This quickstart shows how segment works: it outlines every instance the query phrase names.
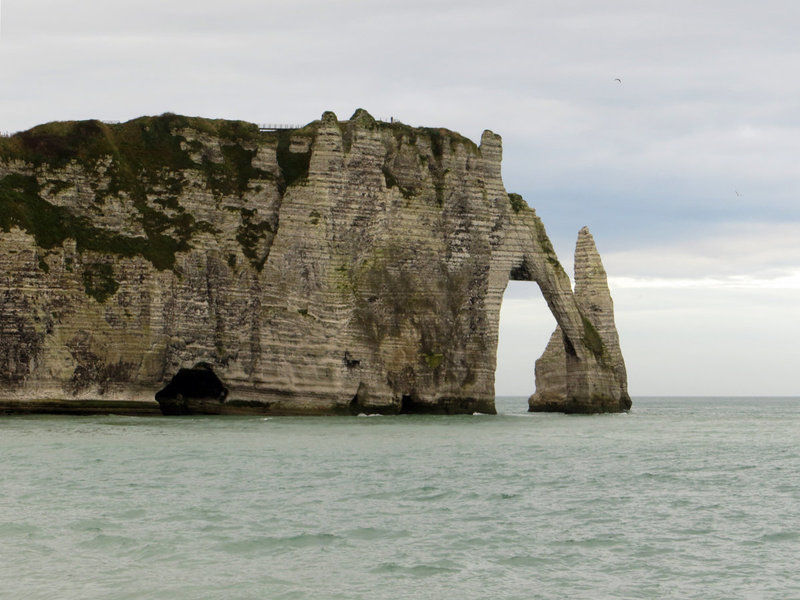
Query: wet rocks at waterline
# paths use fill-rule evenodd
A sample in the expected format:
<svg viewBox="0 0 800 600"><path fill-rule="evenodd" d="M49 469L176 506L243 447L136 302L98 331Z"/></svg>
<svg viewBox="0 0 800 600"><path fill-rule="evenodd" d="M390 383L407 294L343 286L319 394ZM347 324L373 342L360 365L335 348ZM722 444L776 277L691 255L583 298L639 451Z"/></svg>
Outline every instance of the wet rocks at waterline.
<svg viewBox="0 0 800 600"><path fill-rule="evenodd" d="M534 209L502 186L500 136L485 130L478 145L452 131L381 122L361 109L344 122L330 112L302 128L267 130L251 123L162 115L112 125L98 121L50 123L0 140L0 404L7 410L44 403L66 411L89 405L123 408L159 400L166 412L309 414L494 412L494 379L500 303L509 278L537 282L558 324L530 408L574 412L622 411L631 405L604 271L588 232L580 234L575 294Z"/></svg>

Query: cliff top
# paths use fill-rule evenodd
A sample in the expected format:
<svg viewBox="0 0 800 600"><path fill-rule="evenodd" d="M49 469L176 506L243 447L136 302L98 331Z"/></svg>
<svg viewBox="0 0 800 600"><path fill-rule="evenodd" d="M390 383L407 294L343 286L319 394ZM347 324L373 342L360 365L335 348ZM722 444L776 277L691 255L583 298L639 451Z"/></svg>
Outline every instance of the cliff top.
<svg viewBox="0 0 800 600"><path fill-rule="evenodd" d="M0 139L0 229L7 231L15 225L32 234L41 248L52 249L68 239L76 240L77 251L89 250L125 256L141 255L161 270L173 268L176 253L188 250L195 232L213 232L213 224L198 219L180 205L179 198L185 185L192 185L180 172L195 172L216 198L241 198L269 182L282 196L287 188L305 181L308 175L312 143L322 125L340 127L345 153L350 151L356 130L381 131L388 148L419 144L433 168L443 172L442 159L462 148L467 154L480 155L481 149L468 138L443 128L413 127L400 122L377 121L366 111L358 108L349 120L339 121L332 112L323 113L322 118L297 129L262 131L257 124L240 121L183 116L170 113L137 118L123 123L109 123L97 120L52 122ZM92 193L99 212L108 198L115 198L138 212L142 232L132 237L100 227L84 216L77 216L65 201L53 202L63 191L73 196L79 171L97 178ZM483 138L491 140L492 159L499 159L499 137L486 131ZM390 166L384 168L387 187L400 186ZM524 202L515 194L511 199L515 213L523 208ZM242 233L243 244L260 231ZM401 186L404 194L414 193ZM265 151L273 158L264 160Z"/></svg>
<svg viewBox="0 0 800 600"><path fill-rule="evenodd" d="M354 127L390 131L396 138L405 137L412 145L420 137L429 138L435 155L444 153L448 144L453 151L457 145L465 145L473 154L478 152L478 146L466 137L444 128L414 127L398 121L388 122L375 120L366 110L357 109L349 120L339 121L332 112L324 113L322 119L313 121L298 129L261 131L257 124L238 120L213 119L165 113L157 116L144 116L121 123L115 123L93 120L49 122L0 139L0 159L10 160L17 159L36 166L47 164L53 168L62 167L73 160L83 163L95 161L110 155L130 167L151 168L186 168L197 167L188 158L186 151L181 148L176 133L188 129L211 136L232 144L274 143L279 145L293 135L314 135L323 120L332 119L339 125L345 136Z"/></svg>

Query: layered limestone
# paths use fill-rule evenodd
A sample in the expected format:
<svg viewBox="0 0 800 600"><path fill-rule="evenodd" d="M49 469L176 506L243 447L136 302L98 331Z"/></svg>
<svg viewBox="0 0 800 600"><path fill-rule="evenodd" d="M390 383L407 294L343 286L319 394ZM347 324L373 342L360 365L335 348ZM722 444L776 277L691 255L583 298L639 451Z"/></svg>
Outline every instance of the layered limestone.
<svg viewBox="0 0 800 600"><path fill-rule="evenodd" d="M563 386L569 409L588 412L625 409L625 374L609 333L614 320L600 322L575 296L537 215L519 196L507 193L501 179L501 138L486 130L479 146L448 130L379 122L360 109L346 122L330 113L296 131L261 131L253 124L165 115L112 125L94 121L48 124L0 140L0 402L18 407L23 403L151 402L159 390L176 389L195 376L212 378L226 405L276 414L437 413L494 412L494 378L500 303L509 279L537 281L557 321L567 353Z"/></svg>
<svg viewBox="0 0 800 600"><path fill-rule="evenodd" d="M614 318L613 303L608 285L606 272L589 229L585 227L580 230L576 246L574 271L575 285L575 298L579 309L586 320L586 330L590 332L587 340L602 357L602 362L611 367L607 381L601 383L600 387L610 388L616 385L620 386L610 394L594 393L592 406L587 406L586 398L576 398L571 395L569 387L571 364L575 360L570 351L570 344L559 325L553 333L542 356L535 363L536 392L529 398L529 410L533 412L542 411L573 412L613 412L627 410L632 406L627 390L627 375Z"/></svg>

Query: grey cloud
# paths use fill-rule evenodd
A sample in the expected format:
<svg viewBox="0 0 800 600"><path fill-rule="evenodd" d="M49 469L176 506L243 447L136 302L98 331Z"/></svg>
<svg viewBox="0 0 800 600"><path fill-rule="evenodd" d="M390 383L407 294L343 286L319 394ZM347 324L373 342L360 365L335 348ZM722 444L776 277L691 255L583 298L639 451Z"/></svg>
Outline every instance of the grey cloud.
<svg viewBox="0 0 800 600"><path fill-rule="evenodd" d="M505 182L544 213L553 215L553 236L568 239L582 224L566 218L578 213L616 237L631 240L637 222L660 235L669 235L669 223L696 227L707 219L747 219L754 213L767 218L800 220L794 201L800 189L793 162L798 152L800 120L794 101L800 94L800 78L794 76L800 15L794 3L775 1L755 5L713 1L524 2L520 0L400 2L298 0L284 3L234 0L225 4L203 0L197 2L32 0L3 4L1 130L16 130L54 119L97 117L119 119L170 111L254 120L309 121L328 108L347 118L358 105L379 116L394 116L409 123L451 127L476 140L485 127L505 136Z"/></svg>

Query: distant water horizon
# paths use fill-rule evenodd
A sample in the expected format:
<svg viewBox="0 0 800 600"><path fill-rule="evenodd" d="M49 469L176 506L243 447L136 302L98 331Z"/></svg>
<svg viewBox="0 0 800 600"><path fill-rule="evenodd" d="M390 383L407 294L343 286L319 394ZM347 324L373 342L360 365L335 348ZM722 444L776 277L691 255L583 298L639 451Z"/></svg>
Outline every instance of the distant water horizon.
<svg viewBox="0 0 800 600"><path fill-rule="evenodd" d="M476 599L800 598L796 561L800 544L800 397L635 396L631 412L592 416L527 413L527 396L497 397L498 415L342 417L159 417L19 415L0 417L0 482L0 597L34 600L253 598L288 599Z"/></svg>
<svg viewBox="0 0 800 600"><path fill-rule="evenodd" d="M784 399L795 399L800 401L800 395L754 395L750 394L736 395L715 395L693 394L637 394L631 396L634 403L638 400L646 401L663 399L672 400L711 399L733 400ZM527 401L530 395L518 394L496 394L495 399L505 405L507 403L513 404L521 400L527 405Z"/></svg>

